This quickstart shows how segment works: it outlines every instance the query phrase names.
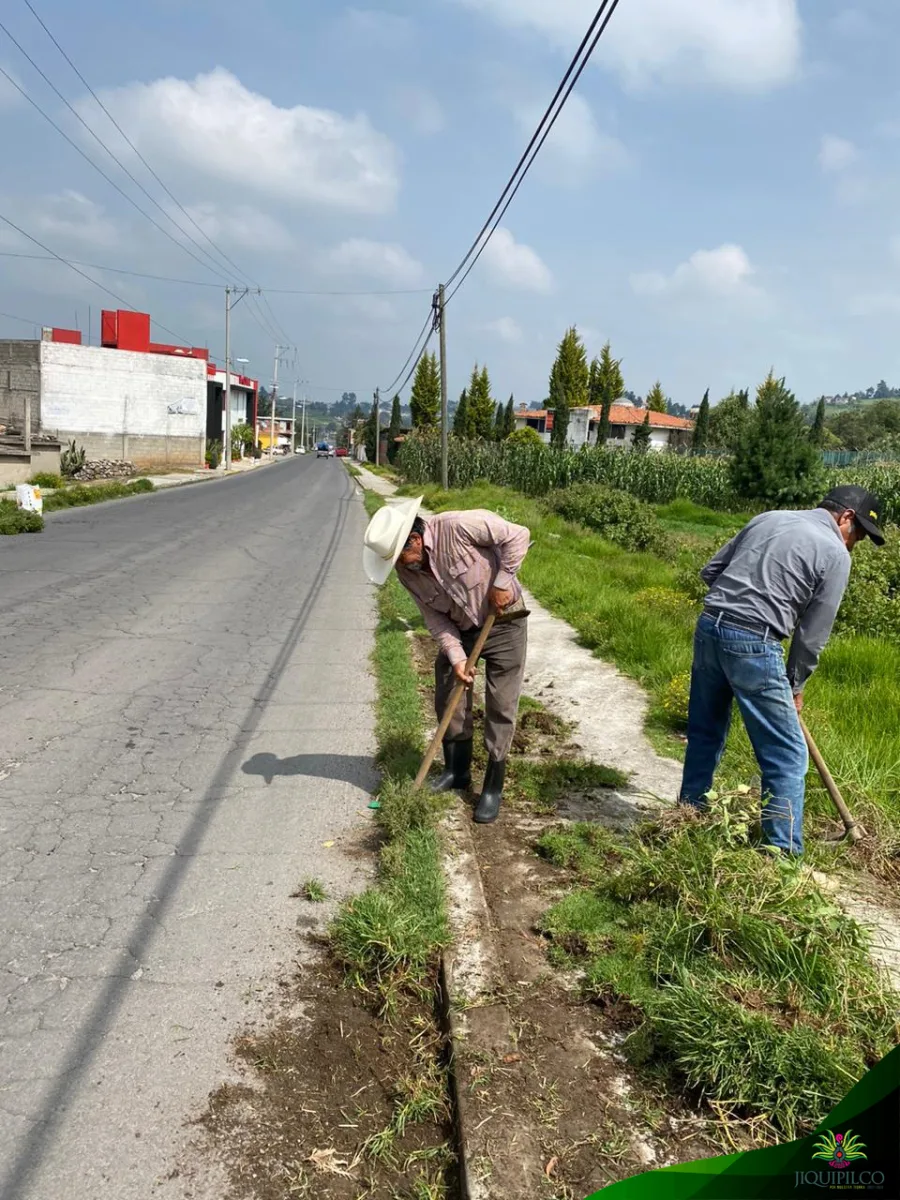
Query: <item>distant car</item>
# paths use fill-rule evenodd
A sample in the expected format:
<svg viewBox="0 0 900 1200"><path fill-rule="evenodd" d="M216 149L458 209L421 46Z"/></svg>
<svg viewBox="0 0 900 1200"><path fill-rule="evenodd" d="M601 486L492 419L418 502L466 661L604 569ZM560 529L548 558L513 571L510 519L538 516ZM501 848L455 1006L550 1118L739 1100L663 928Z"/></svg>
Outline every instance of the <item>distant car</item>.
<svg viewBox="0 0 900 1200"><path fill-rule="evenodd" d="M345 457L349 454L345 447L341 447L336 450L336 457Z"/></svg>
<svg viewBox="0 0 900 1200"><path fill-rule="evenodd" d="M332 455L332 450L328 443L323 441L317 444L316 453L316 457L328 457Z"/></svg>

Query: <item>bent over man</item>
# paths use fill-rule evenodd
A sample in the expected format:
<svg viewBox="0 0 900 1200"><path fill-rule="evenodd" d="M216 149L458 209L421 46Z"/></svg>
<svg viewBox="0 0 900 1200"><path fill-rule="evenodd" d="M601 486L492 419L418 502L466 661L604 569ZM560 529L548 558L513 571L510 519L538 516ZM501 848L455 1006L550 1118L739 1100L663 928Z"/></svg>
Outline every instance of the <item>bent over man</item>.
<svg viewBox="0 0 900 1200"><path fill-rule="evenodd" d="M468 685L464 703L458 707L443 742L445 770L435 784L435 790L464 790L470 786L473 740L472 686L475 672L466 672L467 659L490 612L500 614L520 603L522 594L517 575L529 545L529 531L486 510L450 512L427 518L418 516L422 498L383 506L374 516L365 535L364 566L371 581L384 584L395 566L399 580L414 598L427 627L440 648L435 665L435 711L440 721L454 686L460 682ZM525 664L527 641L526 619L495 623L482 653L486 666L485 719L484 741L488 754L487 772L475 812L475 821L488 824L497 818L501 804L506 762L513 738Z"/></svg>
<svg viewBox="0 0 900 1200"><path fill-rule="evenodd" d="M876 496L855 485L834 488L812 511L774 511L757 516L704 567L700 574L709 588L695 634L688 721L688 740L680 800L702 808L726 742L734 698L740 711L762 773L764 841L787 854L801 855L805 783L809 757L799 719L805 686L828 639L849 578L852 549L865 535L881 546L885 541L880 526L881 504ZM786 664L780 642L793 636Z"/></svg>

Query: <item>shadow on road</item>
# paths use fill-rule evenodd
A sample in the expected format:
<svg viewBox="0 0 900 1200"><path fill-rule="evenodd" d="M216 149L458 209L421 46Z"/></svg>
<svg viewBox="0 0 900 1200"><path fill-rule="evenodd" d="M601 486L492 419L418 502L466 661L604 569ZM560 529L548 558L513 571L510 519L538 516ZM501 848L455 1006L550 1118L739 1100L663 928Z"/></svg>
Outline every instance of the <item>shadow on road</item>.
<svg viewBox="0 0 900 1200"><path fill-rule="evenodd" d="M242 773L263 777L268 785L276 777L291 777L302 776L347 782L370 792L378 778L372 757L345 755L311 754L280 758L276 754L262 752L254 755L242 765Z"/></svg>

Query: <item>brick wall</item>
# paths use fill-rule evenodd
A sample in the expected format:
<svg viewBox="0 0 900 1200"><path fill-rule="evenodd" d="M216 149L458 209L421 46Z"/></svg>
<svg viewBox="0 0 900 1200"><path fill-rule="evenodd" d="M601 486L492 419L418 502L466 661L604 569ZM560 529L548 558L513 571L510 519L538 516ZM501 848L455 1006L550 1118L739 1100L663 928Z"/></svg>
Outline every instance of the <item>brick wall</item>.
<svg viewBox="0 0 900 1200"><path fill-rule="evenodd" d="M31 397L31 419L32 433L37 434L40 428L40 342L19 340L0 340L0 424L12 427L21 432L23 428L26 396Z"/></svg>

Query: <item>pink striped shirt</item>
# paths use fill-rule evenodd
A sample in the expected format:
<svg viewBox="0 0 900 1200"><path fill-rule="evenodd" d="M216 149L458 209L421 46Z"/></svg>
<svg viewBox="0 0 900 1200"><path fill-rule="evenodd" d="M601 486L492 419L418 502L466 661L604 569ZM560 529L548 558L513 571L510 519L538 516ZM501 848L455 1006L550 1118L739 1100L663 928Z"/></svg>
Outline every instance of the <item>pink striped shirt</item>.
<svg viewBox="0 0 900 1200"><path fill-rule="evenodd" d="M513 590L517 601L522 594L516 576L529 547L530 535L528 528L513 524L485 509L440 514L426 519L424 542L428 557L428 571L412 571L398 564L396 569L399 579L416 601L428 629L452 664L465 661L466 657L459 631L482 626L490 611L489 594L491 587Z"/></svg>

